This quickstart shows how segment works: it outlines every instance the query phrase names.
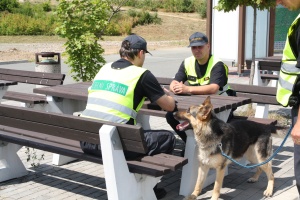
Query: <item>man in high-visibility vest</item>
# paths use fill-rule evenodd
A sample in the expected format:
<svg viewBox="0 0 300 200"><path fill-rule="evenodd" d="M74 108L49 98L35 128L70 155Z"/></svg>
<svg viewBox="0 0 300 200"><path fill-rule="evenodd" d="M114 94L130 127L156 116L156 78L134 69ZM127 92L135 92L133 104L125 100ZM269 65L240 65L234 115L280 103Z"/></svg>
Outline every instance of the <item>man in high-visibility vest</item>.
<svg viewBox="0 0 300 200"><path fill-rule="evenodd" d="M208 39L206 35L200 32L195 32L189 37L189 41L190 45L187 47L191 47L192 56L185 59L181 64L179 69L170 85L170 90L175 94L191 94L222 95L228 95L233 96L233 91L229 89L228 80L228 68L221 60L210 54L210 44L208 43ZM187 137L185 132L176 130L176 126L180 123L173 117L173 113L167 112L166 119L169 124L174 130L181 138L185 143ZM187 81L188 85L183 84Z"/></svg>
<svg viewBox="0 0 300 200"><path fill-rule="evenodd" d="M284 106L291 106L292 108L291 115L292 113L292 130L291 135L294 142L294 169L297 188L300 195L300 118L297 116L300 115L299 102L300 104L300 93L299 95L300 87L300 36L300 13L290 27L287 36L285 47L283 51L282 64L278 82L277 93L276 97L278 102ZM290 10L295 10L300 9L300 0L276 0L276 4L281 4Z"/></svg>
<svg viewBox="0 0 300 200"><path fill-rule="evenodd" d="M175 101L172 97L168 95L168 91L164 91L154 76L149 70L142 68L145 60L146 53L149 53L147 49L147 42L140 36L134 34L125 38L122 43L121 47L119 51L121 59L103 66L95 77L91 86L88 91L88 99L86 109L82 112L81 117L96 119L135 125L136 121L137 113L142 106L146 97L152 102L156 102L161 108L167 111L174 111L176 106ZM172 153L176 143L175 135L172 132L164 130L153 131L147 130L144 134L148 149L148 155L154 155L160 153ZM84 152L101 156L101 148L99 145L83 142L81 142L81 147ZM162 188L158 188L155 186L154 191L157 198L160 199L166 195L166 191ZM124 151L126 159L133 159L139 155L132 152Z"/></svg>

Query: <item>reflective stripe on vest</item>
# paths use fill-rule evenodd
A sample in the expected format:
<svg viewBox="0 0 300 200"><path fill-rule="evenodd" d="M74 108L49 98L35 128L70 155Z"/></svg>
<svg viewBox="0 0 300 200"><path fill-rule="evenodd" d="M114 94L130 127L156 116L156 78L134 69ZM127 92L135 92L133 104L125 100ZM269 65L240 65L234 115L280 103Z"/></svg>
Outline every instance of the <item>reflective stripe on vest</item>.
<svg viewBox="0 0 300 200"><path fill-rule="evenodd" d="M216 63L220 62L221 60L218 59L213 56L210 57L207 67L205 75L201 78L198 79L197 77L196 68L196 60L194 56L193 56L186 58L184 61L184 65L188 80L189 85L193 86L194 85L199 86L203 85L207 85L211 82L210 81L211 72ZM220 89L217 94L219 94L220 95L225 93L230 87L227 83L220 92ZM223 64L225 68L226 74L227 78L228 76L228 67L224 64ZM194 77L194 79L192 81L190 77Z"/></svg>
<svg viewBox="0 0 300 200"><path fill-rule="evenodd" d="M89 92L87 105L81 116L83 117L111 121L121 123L126 123L132 118L136 121L137 112L143 104L145 98L143 98L135 110L133 109L134 99L134 91L137 83L141 76L146 70L142 68L134 66L130 66L120 70L112 69L110 64L104 65L96 76L91 87L89 88Z"/></svg>
<svg viewBox="0 0 300 200"><path fill-rule="evenodd" d="M300 18L300 14L299 14L290 27L287 36L287 38L285 46L283 52L282 64L279 76L279 80L278 82L276 98L279 103L284 106L288 106L290 98L293 92L294 86L297 80L297 78L300 73L300 69L295 67L297 63L296 59L297 55L294 55L290 43L289 38L294 36L295 32L297 28L295 26Z"/></svg>

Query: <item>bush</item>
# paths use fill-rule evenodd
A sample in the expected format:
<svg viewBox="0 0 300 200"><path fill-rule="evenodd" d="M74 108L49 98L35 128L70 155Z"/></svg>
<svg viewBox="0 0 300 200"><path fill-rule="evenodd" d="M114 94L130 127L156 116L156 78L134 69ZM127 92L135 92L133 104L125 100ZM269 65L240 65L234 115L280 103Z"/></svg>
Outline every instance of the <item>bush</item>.
<svg viewBox="0 0 300 200"><path fill-rule="evenodd" d="M1 0L0 3L0 12L4 11L11 12L12 12L13 9L18 8L20 4L19 3L17 0Z"/></svg>
<svg viewBox="0 0 300 200"><path fill-rule="evenodd" d="M6 12L2 12L1 14L0 12L0 35L54 35L55 24L55 20L50 16L39 19L31 18L33 17L23 15L21 14L14 14Z"/></svg>
<svg viewBox="0 0 300 200"><path fill-rule="evenodd" d="M184 13L196 12L197 8L196 6L199 1L200 0L129 0L126 4L126 6L130 6L138 8L147 9L147 10L156 11L159 9L164 9L169 12L186 12Z"/></svg>
<svg viewBox="0 0 300 200"><path fill-rule="evenodd" d="M205 0L200 0L199 3L199 5L197 7L197 11L199 14L201 18L206 18L207 16L207 1Z"/></svg>
<svg viewBox="0 0 300 200"><path fill-rule="evenodd" d="M125 13L120 13L116 14L108 26L105 31L105 35L113 36L122 35L127 35L131 33L132 28L138 25L156 24L160 24L162 20L158 17L157 13L153 15L152 15L148 12L144 11L140 12L135 10L129 10Z"/></svg>

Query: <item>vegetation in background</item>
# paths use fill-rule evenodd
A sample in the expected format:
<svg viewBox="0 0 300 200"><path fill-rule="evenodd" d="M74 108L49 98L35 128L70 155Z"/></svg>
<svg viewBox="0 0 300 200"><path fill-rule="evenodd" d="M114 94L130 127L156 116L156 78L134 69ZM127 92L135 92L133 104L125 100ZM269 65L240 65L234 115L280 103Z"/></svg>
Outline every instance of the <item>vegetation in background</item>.
<svg viewBox="0 0 300 200"><path fill-rule="evenodd" d="M158 16L157 13L153 14L148 13L150 12L144 11L138 11L130 9L129 11L116 13L109 24L104 32L104 35L110 36L127 35L132 33L132 28L139 25L157 24L161 24L161 20Z"/></svg>
<svg viewBox="0 0 300 200"><path fill-rule="evenodd" d="M19 3L13 0L5 0L5 6L2 5L4 11L0 12L0 35L52 35L56 34L68 41L65 43L66 51L62 54L67 56L66 63L71 69L72 78L76 81L91 81L99 70L106 63L102 56L104 51L99 42L104 35L127 35L131 33L133 27L141 25L156 24L160 24L161 20L156 13L151 14L143 8L141 11L131 10L121 12L121 7L128 4L131 0L59 0L58 5L52 5L49 0L42 3L32 3L28 1L24 3ZM145 8L145 5L152 6L151 10L165 9L175 12L192 12L199 11L201 5L206 5L204 0L145 0L135 1ZM137 8L134 3L133 7ZM154 9L154 5L158 7Z"/></svg>
<svg viewBox="0 0 300 200"><path fill-rule="evenodd" d="M26 1L25 3L17 3L13 0L0 0L0 9L4 7L4 11L0 13L0 35L55 35L56 20L55 16L51 12L52 8L49 2L45 2L40 4L34 4ZM5 5L3 4L7 1Z"/></svg>
<svg viewBox="0 0 300 200"><path fill-rule="evenodd" d="M0 12L4 11L11 12L12 12L12 10L19 7L19 2L16 0L1 0L0 3Z"/></svg>
<svg viewBox="0 0 300 200"><path fill-rule="evenodd" d="M157 11L161 9L167 12L178 12L187 13L198 12L202 18L206 18L206 9L207 1L205 0L129 0L126 4L126 6L129 6L146 10Z"/></svg>

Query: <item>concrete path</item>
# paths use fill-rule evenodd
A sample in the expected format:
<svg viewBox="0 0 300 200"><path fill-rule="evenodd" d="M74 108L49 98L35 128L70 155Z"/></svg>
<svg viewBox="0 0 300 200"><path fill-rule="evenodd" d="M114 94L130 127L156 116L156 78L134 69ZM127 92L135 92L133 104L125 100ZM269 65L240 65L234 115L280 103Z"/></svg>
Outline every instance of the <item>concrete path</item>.
<svg viewBox="0 0 300 200"><path fill-rule="evenodd" d="M45 159L40 161L39 167L32 167L30 163L26 161L27 157L26 150L24 146L18 153L28 168L28 175L20 178L0 183L0 200L55 200L68 199L72 200L77 199L93 199L106 200L107 198L103 167L100 165L84 161L77 161L61 166L55 166L51 164L52 160L52 153L37 150L38 157L44 155ZM267 184L267 179L264 173L257 183L247 183L247 179L253 175L255 170L240 167L235 164L230 165L229 170L229 174L225 177L220 199L223 200L253 200L264 199L281 200L285 199L290 200L298 199L298 193L295 185L293 163L293 141L289 138L273 161L273 170L275 177L275 185L273 198L264 198L263 193ZM156 65L157 69L150 69L157 76L162 76L173 77L183 58L191 53L185 49L179 49L178 52L174 51L175 55L164 55L170 52L168 51L151 52L158 57L149 60L147 66ZM180 170L163 177L159 185L167 190L168 194L163 200L181 200L183 196L178 195L181 174ZM229 83L235 83L248 84L249 79L246 72L243 77L236 74L237 68L230 67ZM22 63L6 64L0 63L0 67L28 70L34 70L35 63ZM151 128L156 129L166 129L172 131L170 127L163 118L151 117ZM210 199L213 184L204 189L198 199ZM178 139L174 154L178 155L183 147L182 142ZM69 74L67 73L68 69L63 64L62 73L68 74L65 84L73 82ZM280 146L282 139L278 138L274 138L273 145L274 150ZM11 87L12 90L33 91L27 86L19 86L22 88ZM283 109L286 113L290 110L272 106L271 110L277 111ZM161 66L166 66L170 67L166 71L162 70ZM107 57L114 60L114 56ZM167 62L159 62L164 59ZM0 169L2 163L0 159ZM13 103L8 101L5 103Z"/></svg>

